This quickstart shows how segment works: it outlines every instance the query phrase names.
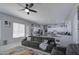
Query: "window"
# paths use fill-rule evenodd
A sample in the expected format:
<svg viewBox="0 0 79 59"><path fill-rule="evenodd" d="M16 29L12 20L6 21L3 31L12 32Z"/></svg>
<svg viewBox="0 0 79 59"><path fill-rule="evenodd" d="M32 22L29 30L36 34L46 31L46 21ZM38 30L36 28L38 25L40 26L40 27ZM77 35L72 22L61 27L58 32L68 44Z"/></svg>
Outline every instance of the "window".
<svg viewBox="0 0 79 59"><path fill-rule="evenodd" d="M65 27L56 27L54 28L48 28L48 32L55 32L53 31L61 32L65 32L66 31Z"/></svg>
<svg viewBox="0 0 79 59"><path fill-rule="evenodd" d="M17 23L13 23L13 38L22 37L26 36L25 35L25 25L23 24Z"/></svg>

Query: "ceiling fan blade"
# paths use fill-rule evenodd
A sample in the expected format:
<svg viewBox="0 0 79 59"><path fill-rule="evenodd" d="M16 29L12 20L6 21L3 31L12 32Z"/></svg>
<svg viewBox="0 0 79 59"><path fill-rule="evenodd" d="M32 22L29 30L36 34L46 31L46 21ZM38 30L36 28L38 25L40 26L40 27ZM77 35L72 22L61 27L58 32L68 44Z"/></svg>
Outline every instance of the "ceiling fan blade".
<svg viewBox="0 0 79 59"><path fill-rule="evenodd" d="M29 8L30 8L35 5L32 3L30 3Z"/></svg>
<svg viewBox="0 0 79 59"><path fill-rule="evenodd" d="M36 13L38 12L35 10L30 9L28 10Z"/></svg>
<svg viewBox="0 0 79 59"><path fill-rule="evenodd" d="M21 9L18 11L22 11L26 9Z"/></svg>
<svg viewBox="0 0 79 59"><path fill-rule="evenodd" d="M26 4L26 8L27 7L30 5Z"/></svg>

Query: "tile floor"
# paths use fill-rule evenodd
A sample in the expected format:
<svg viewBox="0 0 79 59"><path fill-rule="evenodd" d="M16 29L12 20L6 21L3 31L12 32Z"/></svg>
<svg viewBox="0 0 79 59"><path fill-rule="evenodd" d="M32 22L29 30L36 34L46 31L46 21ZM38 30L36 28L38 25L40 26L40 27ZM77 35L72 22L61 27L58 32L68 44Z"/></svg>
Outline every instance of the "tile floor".
<svg viewBox="0 0 79 59"><path fill-rule="evenodd" d="M9 49L17 46L21 46L21 42L14 42L16 43L12 43L2 46L0 46L0 51L5 51Z"/></svg>

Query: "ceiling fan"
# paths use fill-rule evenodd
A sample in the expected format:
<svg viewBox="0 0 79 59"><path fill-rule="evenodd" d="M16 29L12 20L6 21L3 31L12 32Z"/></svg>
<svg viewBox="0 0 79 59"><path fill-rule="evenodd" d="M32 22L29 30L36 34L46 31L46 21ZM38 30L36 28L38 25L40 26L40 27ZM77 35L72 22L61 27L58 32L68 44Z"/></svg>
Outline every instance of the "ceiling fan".
<svg viewBox="0 0 79 59"><path fill-rule="evenodd" d="M25 9L21 9L21 11L25 11L29 16L30 12L38 13L36 12L38 11L31 9L34 5L33 3L26 3L25 7L23 8ZM21 4L18 5L23 6Z"/></svg>

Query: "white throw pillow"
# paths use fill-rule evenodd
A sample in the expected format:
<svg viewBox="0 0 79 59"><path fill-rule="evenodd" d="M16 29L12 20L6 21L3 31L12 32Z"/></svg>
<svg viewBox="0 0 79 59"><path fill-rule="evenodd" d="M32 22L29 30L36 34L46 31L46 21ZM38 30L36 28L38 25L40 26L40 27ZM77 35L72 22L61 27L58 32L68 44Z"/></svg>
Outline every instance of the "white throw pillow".
<svg viewBox="0 0 79 59"><path fill-rule="evenodd" d="M27 41L31 41L31 37L27 37Z"/></svg>
<svg viewBox="0 0 79 59"><path fill-rule="evenodd" d="M47 41L48 43L48 40L44 40L44 42L42 42L39 46L42 50L46 50L47 46L48 46Z"/></svg>

